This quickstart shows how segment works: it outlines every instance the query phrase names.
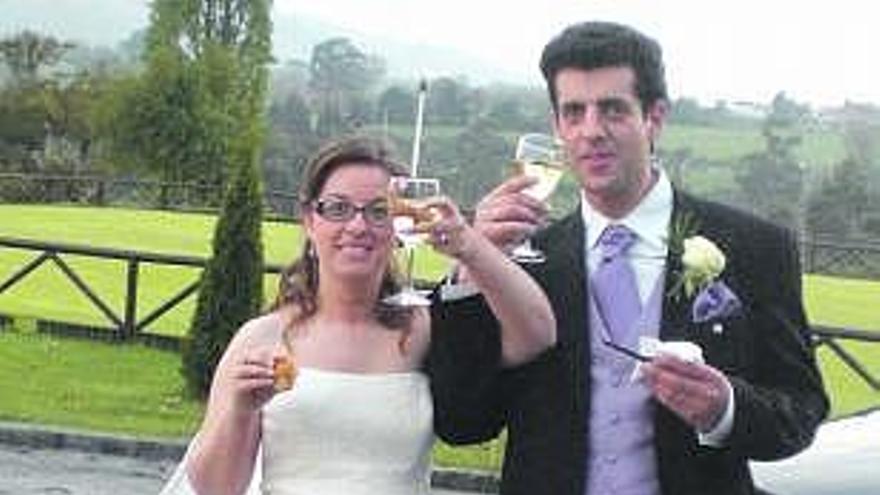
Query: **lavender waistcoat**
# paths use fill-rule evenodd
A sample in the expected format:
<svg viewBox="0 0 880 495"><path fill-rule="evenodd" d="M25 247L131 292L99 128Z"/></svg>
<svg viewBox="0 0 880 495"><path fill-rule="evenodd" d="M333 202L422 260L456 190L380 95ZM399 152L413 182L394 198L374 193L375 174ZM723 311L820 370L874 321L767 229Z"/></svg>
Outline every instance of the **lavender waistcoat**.
<svg viewBox="0 0 880 495"><path fill-rule="evenodd" d="M587 461L586 495L658 495L660 491L654 447L653 405L648 389L643 383L630 381L636 361L607 348L601 342L608 332L598 314L595 301L589 296L589 327L591 332L590 373L591 408L589 422L589 453ZM625 335L612 340L633 349L637 349L639 336L658 336L663 298L663 279L661 275L643 308L642 313L633 328Z"/></svg>

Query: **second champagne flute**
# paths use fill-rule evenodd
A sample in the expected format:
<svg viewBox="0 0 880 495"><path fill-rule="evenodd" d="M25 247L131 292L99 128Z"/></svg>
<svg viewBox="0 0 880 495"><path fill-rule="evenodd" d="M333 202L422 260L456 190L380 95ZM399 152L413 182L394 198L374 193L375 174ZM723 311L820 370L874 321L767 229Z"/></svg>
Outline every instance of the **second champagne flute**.
<svg viewBox="0 0 880 495"><path fill-rule="evenodd" d="M553 136L537 133L529 133L521 136L518 140L514 163L514 170L516 174L537 178L538 182L522 192L540 201L546 201L551 195L564 173L565 163L563 148ZM511 254L512 258L521 263L543 263L546 259L544 253L532 247L530 239L526 238L524 242L515 248Z"/></svg>
<svg viewBox="0 0 880 495"><path fill-rule="evenodd" d="M426 306L430 304L430 300L415 289L412 273L413 269L415 248L424 241L425 235L422 227L433 220L434 216L433 212L425 205L429 199L438 196L440 192L439 180L429 178L392 177L389 186L389 203L395 234L402 246L406 265L403 286L399 292L386 297L383 301L388 304L404 306Z"/></svg>

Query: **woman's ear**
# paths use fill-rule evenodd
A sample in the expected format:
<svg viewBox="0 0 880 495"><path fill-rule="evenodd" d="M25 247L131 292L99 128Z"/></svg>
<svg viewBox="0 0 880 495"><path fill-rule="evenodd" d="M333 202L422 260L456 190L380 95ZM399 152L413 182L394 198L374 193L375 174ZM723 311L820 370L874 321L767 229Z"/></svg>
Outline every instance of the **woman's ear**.
<svg viewBox="0 0 880 495"><path fill-rule="evenodd" d="M312 238L312 234L314 227L314 213L312 209L308 207L302 207L300 217L300 222L307 237L310 239Z"/></svg>

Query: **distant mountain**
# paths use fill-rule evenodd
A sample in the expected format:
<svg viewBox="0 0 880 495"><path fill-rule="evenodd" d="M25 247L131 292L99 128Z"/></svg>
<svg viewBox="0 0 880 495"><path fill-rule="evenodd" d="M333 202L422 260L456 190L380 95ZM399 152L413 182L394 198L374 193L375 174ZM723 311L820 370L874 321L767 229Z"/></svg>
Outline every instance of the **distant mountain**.
<svg viewBox="0 0 880 495"><path fill-rule="evenodd" d="M479 85L491 82L500 82L524 84L537 74L518 73L505 70L487 60L447 47L426 44L408 43L349 30L312 17L296 14L276 14L273 18L274 31L273 36L274 52L278 62L283 63L293 58L308 61L313 47L328 38L341 36L349 38L361 49L385 60L389 79L413 80L419 77L462 76L470 83ZM130 37L135 31L145 29L149 22L149 8L147 0L0 0L0 38L28 29L85 45L115 47Z"/></svg>
<svg viewBox="0 0 880 495"><path fill-rule="evenodd" d="M279 62L294 58L307 61L314 46L329 38L342 36L351 40L363 51L379 56L386 61L389 79L416 79L422 76L428 77L447 76L453 77L464 76L470 83L479 84L498 82L526 84L531 74L508 71L493 64L491 60L484 59L444 46L416 43L408 43L342 28L319 19L303 15L277 15L273 18L274 30L274 52Z"/></svg>
<svg viewBox="0 0 880 495"><path fill-rule="evenodd" d="M26 29L87 45L113 47L137 30L147 27L149 20L149 9L147 1L115 0L0 0L0 37L7 37Z"/></svg>

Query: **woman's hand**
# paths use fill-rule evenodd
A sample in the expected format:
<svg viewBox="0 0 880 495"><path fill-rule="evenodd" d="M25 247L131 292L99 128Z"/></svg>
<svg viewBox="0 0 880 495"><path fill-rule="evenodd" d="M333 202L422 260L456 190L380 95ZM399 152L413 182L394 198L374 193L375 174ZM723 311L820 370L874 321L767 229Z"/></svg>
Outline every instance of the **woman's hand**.
<svg viewBox="0 0 880 495"><path fill-rule="evenodd" d="M227 396L235 412L249 415L259 411L273 396L275 392L274 382L273 361L275 357L283 355L282 351L272 348L247 349L235 357L230 356L232 360L221 381L218 385L221 389L218 396Z"/></svg>
<svg viewBox="0 0 880 495"><path fill-rule="evenodd" d="M428 201L426 206L438 217L423 230L428 234L427 243L440 253L461 260L468 257L474 248L473 243L474 233L453 201L447 197L437 197Z"/></svg>

